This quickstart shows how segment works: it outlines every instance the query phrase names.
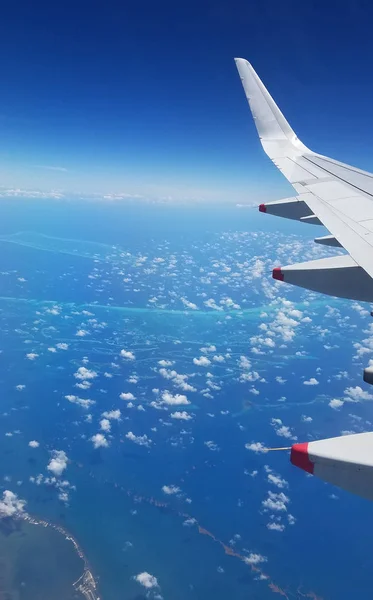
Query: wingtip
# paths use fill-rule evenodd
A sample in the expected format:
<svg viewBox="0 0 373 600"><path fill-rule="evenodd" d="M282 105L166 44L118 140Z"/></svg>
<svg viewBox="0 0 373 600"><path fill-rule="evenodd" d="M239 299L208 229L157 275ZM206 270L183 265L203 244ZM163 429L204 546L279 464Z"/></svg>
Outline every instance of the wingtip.
<svg viewBox="0 0 373 600"><path fill-rule="evenodd" d="M284 281L284 275L283 275L281 267L275 267L272 272L272 275L273 279L281 281Z"/></svg>
<svg viewBox="0 0 373 600"><path fill-rule="evenodd" d="M307 441L306 443L298 443L293 445L291 449L291 455L290 459L292 464L297 467L309 473L313 474L314 470L314 463L310 460L308 452L308 447L309 445Z"/></svg>

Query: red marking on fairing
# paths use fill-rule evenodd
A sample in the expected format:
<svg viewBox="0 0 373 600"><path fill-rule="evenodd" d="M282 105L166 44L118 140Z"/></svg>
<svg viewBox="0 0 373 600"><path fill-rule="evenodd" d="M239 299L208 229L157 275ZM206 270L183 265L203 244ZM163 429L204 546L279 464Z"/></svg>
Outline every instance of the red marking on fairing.
<svg viewBox="0 0 373 600"><path fill-rule="evenodd" d="M263 203L259 205L259 211L262 212L266 213L266 205Z"/></svg>
<svg viewBox="0 0 373 600"><path fill-rule="evenodd" d="M273 269L272 276L275 280L284 281L284 276L282 272L281 267L277 267Z"/></svg>
<svg viewBox="0 0 373 600"><path fill-rule="evenodd" d="M309 473L313 474L314 470L314 463L309 459L308 450L309 443L302 443L298 444L293 444L291 451L291 457L290 459L292 464L300 468Z"/></svg>

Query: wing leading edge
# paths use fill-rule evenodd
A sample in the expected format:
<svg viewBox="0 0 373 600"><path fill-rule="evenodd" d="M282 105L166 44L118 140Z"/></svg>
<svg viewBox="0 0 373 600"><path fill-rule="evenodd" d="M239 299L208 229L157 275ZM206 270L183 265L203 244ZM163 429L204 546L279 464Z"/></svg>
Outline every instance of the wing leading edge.
<svg viewBox="0 0 373 600"><path fill-rule="evenodd" d="M264 151L296 190L298 196L258 206L260 211L310 224L323 224L331 234L314 240L318 243L334 247L343 247L349 254L273 269L273 278L334 296L373 302L373 174L361 170L316 153L305 146L299 139L248 61L237 57L235 61ZM291 462L298 467L344 489L373 501L373 433L364 433L293 445L291 453ZM364 381L373 384L373 366L364 369Z"/></svg>

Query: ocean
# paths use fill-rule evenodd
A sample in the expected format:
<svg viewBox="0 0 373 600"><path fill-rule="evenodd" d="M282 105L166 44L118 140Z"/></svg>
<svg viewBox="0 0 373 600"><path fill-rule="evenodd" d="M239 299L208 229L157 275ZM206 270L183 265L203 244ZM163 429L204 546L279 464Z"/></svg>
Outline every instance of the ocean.
<svg viewBox="0 0 373 600"><path fill-rule="evenodd" d="M272 598L274 593L288 598L343 599L369 596L371 572L369 520L373 505L305 475L290 465L287 452L263 453L261 449L371 428L371 395L355 391L369 355L359 352L371 335L367 306L322 296L275 282L270 277L272 266L315 258L328 251L312 244L312 227L277 220L247 208L198 206L185 207L145 204L3 200L0 207L0 291L2 416L0 430L3 490L10 490L26 501L26 512L62 526L76 538L90 563L102 600L153 598L181 599ZM48 597L44 589L31 589L29 598ZM340 408L329 406L332 399L342 399ZM50 586L58 584L56 565ZM137 577L146 572L154 579Z"/></svg>

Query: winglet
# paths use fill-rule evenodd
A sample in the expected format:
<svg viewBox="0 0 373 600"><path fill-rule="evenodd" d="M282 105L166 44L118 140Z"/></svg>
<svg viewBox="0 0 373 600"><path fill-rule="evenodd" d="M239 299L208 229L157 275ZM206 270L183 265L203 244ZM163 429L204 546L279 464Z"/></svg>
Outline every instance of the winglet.
<svg viewBox="0 0 373 600"><path fill-rule="evenodd" d="M302 152L311 152L297 137L295 133L274 101L251 65L247 60L240 58L235 58L235 62L245 91L259 136L264 149L268 156L272 159L282 155L282 150L290 145L296 150Z"/></svg>

